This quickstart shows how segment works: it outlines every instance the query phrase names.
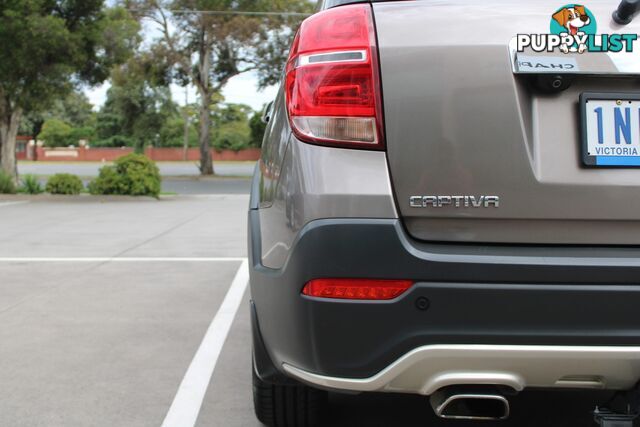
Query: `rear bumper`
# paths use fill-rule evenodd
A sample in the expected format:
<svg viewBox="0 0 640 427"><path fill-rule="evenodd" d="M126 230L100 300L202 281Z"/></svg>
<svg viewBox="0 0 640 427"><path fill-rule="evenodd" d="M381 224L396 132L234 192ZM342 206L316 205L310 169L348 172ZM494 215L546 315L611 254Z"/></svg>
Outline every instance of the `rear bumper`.
<svg viewBox="0 0 640 427"><path fill-rule="evenodd" d="M312 221L300 232L282 269L269 269L261 266L258 213L252 209L250 217L251 290L256 312L255 327L268 357L279 372L321 386L353 391L386 390L428 394L448 380L443 374L453 372L485 379L498 374L503 376L505 385L513 387L590 387L621 389L630 388L640 377L640 250L632 248L509 247L424 244L408 238L398 220L336 219ZM385 302L328 301L301 296L300 292L306 281L319 277L361 277L413 279L417 284L397 300ZM431 306L425 311L417 309L415 302L420 297L428 298Z"/></svg>
<svg viewBox="0 0 640 427"><path fill-rule="evenodd" d="M571 346L445 345L433 345L416 348L371 377L365 378L344 378L310 373L285 363L283 367L286 373L301 381L324 388L362 392L378 391L412 393L430 395L445 387L459 385L500 385L519 391L529 387L552 388L611 389L624 390L631 389L640 377L640 347Z"/></svg>

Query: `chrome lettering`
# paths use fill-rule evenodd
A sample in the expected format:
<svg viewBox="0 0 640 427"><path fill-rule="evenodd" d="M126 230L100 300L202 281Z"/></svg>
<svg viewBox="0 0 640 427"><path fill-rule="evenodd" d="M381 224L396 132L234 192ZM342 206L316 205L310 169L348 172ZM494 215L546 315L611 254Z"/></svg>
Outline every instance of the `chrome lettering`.
<svg viewBox="0 0 640 427"><path fill-rule="evenodd" d="M462 208L499 208L500 204L500 196L410 196L409 201L410 208L443 208L447 207Z"/></svg>

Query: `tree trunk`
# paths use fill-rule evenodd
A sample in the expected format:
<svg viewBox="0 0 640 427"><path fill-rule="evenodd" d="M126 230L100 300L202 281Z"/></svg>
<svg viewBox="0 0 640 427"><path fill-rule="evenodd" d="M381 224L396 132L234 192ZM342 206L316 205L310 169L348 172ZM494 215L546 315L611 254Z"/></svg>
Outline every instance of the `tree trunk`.
<svg viewBox="0 0 640 427"><path fill-rule="evenodd" d="M183 162L188 160L189 136L189 112L188 110L189 106L188 87L185 86L185 105L183 111L184 126L183 153Z"/></svg>
<svg viewBox="0 0 640 427"><path fill-rule="evenodd" d="M200 130L199 135L200 157L200 167L201 175L214 175L214 172L210 146L210 135L211 123L210 108L211 98L208 94L201 90L200 117Z"/></svg>
<svg viewBox="0 0 640 427"><path fill-rule="evenodd" d="M200 130L199 135L200 157L200 169L201 175L214 175L213 165L210 147L210 134L211 122L210 109L212 102L212 93L210 85L211 55L211 49L210 36L207 31L208 28L202 14L200 17L200 36L198 54L198 70L197 85L200 96Z"/></svg>
<svg viewBox="0 0 640 427"><path fill-rule="evenodd" d="M189 126L188 117L185 113L184 137L183 146L183 161L187 161L188 160L189 138Z"/></svg>
<svg viewBox="0 0 640 427"><path fill-rule="evenodd" d="M0 117L0 146L1 156L0 165L3 172L12 177L17 184L18 177L16 157L16 141L21 115L21 109L12 110L10 107L5 105L2 109L3 113Z"/></svg>
<svg viewBox="0 0 640 427"><path fill-rule="evenodd" d="M37 151L38 143L38 138L41 132L44 123L44 119L39 118L33 120L33 126L32 130L34 143L32 157L31 161L38 161L38 149Z"/></svg>

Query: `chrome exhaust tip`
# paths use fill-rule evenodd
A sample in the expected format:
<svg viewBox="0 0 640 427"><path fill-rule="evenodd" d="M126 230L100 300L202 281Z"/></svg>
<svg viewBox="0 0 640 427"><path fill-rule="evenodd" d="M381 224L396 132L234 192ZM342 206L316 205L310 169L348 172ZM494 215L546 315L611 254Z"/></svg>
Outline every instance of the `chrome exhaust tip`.
<svg viewBox="0 0 640 427"><path fill-rule="evenodd" d="M431 404L436 415L440 418L444 419L467 420L504 420L508 418L510 414L510 408L508 400L503 396L498 394L470 393L457 393L440 391L433 394L430 399Z"/></svg>

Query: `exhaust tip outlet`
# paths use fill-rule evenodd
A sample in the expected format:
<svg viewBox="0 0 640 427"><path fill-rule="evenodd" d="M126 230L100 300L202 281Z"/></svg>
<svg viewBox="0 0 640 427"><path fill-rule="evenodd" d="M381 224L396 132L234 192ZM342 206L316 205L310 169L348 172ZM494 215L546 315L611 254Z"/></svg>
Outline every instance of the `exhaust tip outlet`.
<svg viewBox="0 0 640 427"><path fill-rule="evenodd" d="M455 393L443 391L439 391L432 395L430 401L436 415L440 418L445 419L468 420L504 420L508 418L510 414L510 408L508 400L503 396L499 394L471 393Z"/></svg>

